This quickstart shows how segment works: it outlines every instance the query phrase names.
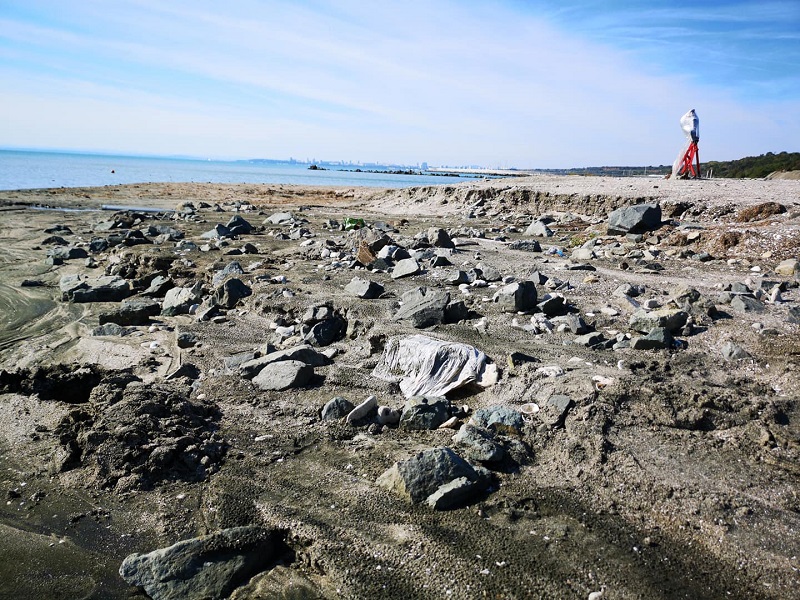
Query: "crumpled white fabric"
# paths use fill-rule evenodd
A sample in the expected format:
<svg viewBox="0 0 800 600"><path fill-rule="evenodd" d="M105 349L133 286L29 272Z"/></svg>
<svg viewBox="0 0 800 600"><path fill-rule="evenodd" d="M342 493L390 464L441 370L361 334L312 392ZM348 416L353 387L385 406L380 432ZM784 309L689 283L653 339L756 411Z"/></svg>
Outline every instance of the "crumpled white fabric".
<svg viewBox="0 0 800 600"><path fill-rule="evenodd" d="M380 360L371 375L386 381L399 382L401 390L406 397L421 395L443 396L450 391L473 382L486 386L494 383L487 367L488 359L485 353L467 344L441 341L422 335L390 338L387 342Z"/></svg>
<svg viewBox="0 0 800 600"><path fill-rule="evenodd" d="M693 108L681 117L680 121L681 127L686 137L686 141L673 164L672 173L672 178L676 177L682 165L684 157L693 141L699 140L699 120Z"/></svg>

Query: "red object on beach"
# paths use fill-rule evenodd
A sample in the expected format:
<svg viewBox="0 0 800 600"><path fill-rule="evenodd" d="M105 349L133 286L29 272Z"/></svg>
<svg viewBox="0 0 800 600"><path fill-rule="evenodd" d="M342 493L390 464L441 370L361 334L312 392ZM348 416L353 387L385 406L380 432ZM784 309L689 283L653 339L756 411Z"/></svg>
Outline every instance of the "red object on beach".
<svg viewBox="0 0 800 600"><path fill-rule="evenodd" d="M681 161L677 174L678 177L687 177L700 178L700 173L699 154L697 142L692 141L689 145ZM694 164L696 159L696 169Z"/></svg>

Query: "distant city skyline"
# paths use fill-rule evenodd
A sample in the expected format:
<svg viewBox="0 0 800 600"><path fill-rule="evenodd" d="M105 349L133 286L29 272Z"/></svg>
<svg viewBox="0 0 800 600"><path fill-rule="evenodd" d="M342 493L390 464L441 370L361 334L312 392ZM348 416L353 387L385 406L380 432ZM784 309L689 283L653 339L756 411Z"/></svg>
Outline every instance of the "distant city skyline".
<svg viewBox="0 0 800 600"><path fill-rule="evenodd" d="M800 151L800 2L793 0L726 2L581 1L411 2L403 4L317 1L279 2L241 0L222 5L210 1L90 0L4 0L0 16L0 107L6 116L0 131L0 147L237 159L315 156L321 161L344 160L397 165L478 165L490 168L575 168L585 166L671 164L684 142L678 119L692 107L700 116L700 160L728 160L771 152Z"/></svg>

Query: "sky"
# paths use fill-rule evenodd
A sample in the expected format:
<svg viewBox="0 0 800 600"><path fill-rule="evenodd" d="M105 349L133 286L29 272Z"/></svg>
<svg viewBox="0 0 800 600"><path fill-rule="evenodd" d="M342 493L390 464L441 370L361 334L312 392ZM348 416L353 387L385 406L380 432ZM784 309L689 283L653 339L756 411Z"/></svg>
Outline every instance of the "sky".
<svg viewBox="0 0 800 600"><path fill-rule="evenodd" d="M477 0L383 2L295 0L283 2L248 0L0 0L0 148L59 150L220 158L286 158L459 166L535 168L671 164L685 143L679 117L694 107L700 119L700 159L729 160L771 152L800 151L800 0L718 1L565 0L561 1Z"/></svg>

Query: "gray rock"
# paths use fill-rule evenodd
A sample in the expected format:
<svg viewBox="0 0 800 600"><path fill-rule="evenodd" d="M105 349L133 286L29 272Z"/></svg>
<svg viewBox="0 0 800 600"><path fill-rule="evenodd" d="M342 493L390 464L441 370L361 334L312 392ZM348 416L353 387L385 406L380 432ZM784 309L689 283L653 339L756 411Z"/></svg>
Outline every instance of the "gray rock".
<svg viewBox="0 0 800 600"><path fill-rule="evenodd" d="M552 229L551 231L544 222L540 220L534 220L528 227L523 235L529 236L544 237L551 237L554 235Z"/></svg>
<svg viewBox="0 0 800 600"><path fill-rule="evenodd" d="M563 323L566 324L572 334L579 335L583 335L589 332L589 327L581 316L577 314L566 314L568 315L559 316L552 319L553 324L559 324Z"/></svg>
<svg viewBox="0 0 800 600"><path fill-rule="evenodd" d="M478 480L474 481L470 481L468 477L461 477L457 478L452 481L441 486L432 494L426 499L426 503L432 508L436 510L447 510L468 504L477 496L487 489L491 476L489 472L479 467L474 467L475 472L478 474Z"/></svg>
<svg viewBox="0 0 800 600"><path fill-rule="evenodd" d="M238 370L241 365L247 362L255 359L255 352L249 351L241 352L224 358L223 363L226 369L231 371L234 370Z"/></svg>
<svg viewBox="0 0 800 600"><path fill-rule="evenodd" d="M423 328L442 323L444 319L445 309L450 300L450 294L442 290L423 287L406 292L402 296L403 304L394 315L393 320L407 320L416 328Z"/></svg>
<svg viewBox="0 0 800 600"><path fill-rule="evenodd" d="M221 224L217 224L210 230L200 235L201 239L215 239L227 237L231 235L230 229Z"/></svg>
<svg viewBox="0 0 800 600"><path fill-rule="evenodd" d="M392 271L391 276L393 279L397 279L414 275L420 272L420 267L417 261L413 258L405 258L396 263L395 267Z"/></svg>
<svg viewBox="0 0 800 600"><path fill-rule="evenodd" d="M608 235L624 235L630 233L641 233L659 228L661 224L661 210L660 206L651 204L639 204L639 205L624 207L611 212L609 215L608 230Z"/></svg>
<svg viewBox="0 0 800 600"><path fill-rule="evenodd" d="M721 353L723 357L726 361L733 361L750 358L750 354L739 345L729 341L722 346Z"/></svg>
<svg viewBox="0 0 800 600"><path fill-rule="evenodd" d="M500 310L504 312L511 312L528 311L536 308L537 296L537 291L535 285L532 281L523 281L521 282L514 282L505 286L495 293L494 300L499 306Z"/></svg>
<svg viewBox="0 0 800 600"><path fill-rule="evenodd" d="M353 409L354 405L346 399L342 397L335 397L325 404L321 412L321 419L324 421L331 421L345 418Z"/></svg>
<svg viewBox="0 0 800 600"><path fill-rule="evenodd" d="M550 317L563 314L565 310L565 300L563 296L558 295L546 294L537 305L539 311Z"/></svg>
<svg viewBox="0 0 800 600"><path fill-rule="evenodd" d="M154 297L161 297L165 295L168 290L174 287L174 283L170 277L163 275L156 275L151 281L149 285L142 294L143 296Z"/></svg>
<svg viewBox="0 0 800 600"><path fill-rule="evenodd" d="M81 277L82 276L75 274L77 275L68 275L62 276L59 282L59 287L63 301L68 301L76 290L81 289L86 289L88 286Z"/></svg>
<svg viewBox="0 0 800 600"><path fill-rule="evenodd" d="M114 311L99 314L99 324L111 323L115 323L122 326L138 326L150 323L150 318L159 314L161 309L160 303L156 300L144 298L135 298L123 301Z"/></svg>
<svg viewBox="0 0 800 600"><path fill-rule="evenodd" d="M403 407L400 418L400 427L407 430L432 430L437 428L450 417L450 403L446 398L434 396L413 396L406 401Z"/></svg>
<svg viewBox="0 0 800 600"><path fill-rule="evenodd" d="M442 254L438 254L432 258L430 262L430 267L439 267L452 266L452 262L450 261L448 257Z"/></svg>
<svg viewBox="0 0 800 600"><path fill-rule="evenodd" d="M240 215L233 215L226 226L230 233L230 235L243 235L251 233L252 229L252 225Z"/></svg>
<svg viewBox="0 0 800 600"><path fill-rule="evenodd" d="M539 417L543 422L551 427L555 427L563 425L565 419L568 412L575 404L569 396L559 394L550 396L538 414Z"/></svg>
<svg viewBox="0 0 800 600"><path fill-rule="evenodd" d="M169 226L161 224L155 224L153 225L149 225L147 231L147 235L151 237L163 236L170 241L176 241L184 238L184 233L181 231Z"/></svg>
<svg viewBox="0 0 800 600"><path fill-rule="evenodd" d="M573 250L570 256L571 260L578 261L584 261L591 260L595 258L595 252L590 248L584 248L580 247Z"/></svg>
<svg viewBox="0 0 800 600"><path fill-rule="evenodd" d="M463 271L454 269L454 270L448 272L443 278L444 283L451 285L459 285L469 283L469 278L467 273Z"/></svg>
<svg viewBox="0 0 800 600"><path fill-rule="evenodd" d="M326 365L330 363L329 359L309 345L299 345L287 349L269 353L261 357L246 361L239 366L239 371L242 377L247 378L253 378L266 366L273 363L287 360L298 361L313 367Z"/></svg>
<svg viewBox="0 0 800 600"><path fill-rule="evenodd" d="M480 265L474 269L475 279L481 279L487 282L496 282L502 280L502 273L496 268L490 265Z"/></svg>
<svg viewBox="0 0 800 600"><path fill-rule="evenodd" d="M763 303L751 297L743 295L737 295L732 298L730 304L732 309L741 312L763 312L765 308Z"/></svg>
<svg viewBox="0 0 800 600"><path fill-rule="evenodd" d="M305 385L310 381L314 374L314 368L302 362L294 360L284 360L265 365L253 379L253 384L260 389L266 391L280 391L292 388L301 387Z"/></svg>
<svg viewBox="0 0 800 600"><path fill-rule="evenodd" d="M241 583L269 567L278 556L282 543L278 535L268 530L254 526L247 526L227 529L205 536L182 541L168 547L144 554L131 554L125 558L119 570L120 575L130 585L140 587L154 600L181 600L189 598L226 598Z"/></svg>
<svg viewBox="0 0 800 600"><path fill-rule="evenodd" d="M516 240L518 241L511 242L508 247L509 249L530 252L542 252L542 248L538 241L534 240L529 241L527 240Z"/></svg>
<svg viewBox="0 0 800 600"><path fill-rule="evenodd" d="M450 236L446 230L439 228L429 228L427 235L429 241L434 247L441 248L454 248L455 246Z"/></svg>
<svg viewBox="0 0 800 600"><path fill-rule="evenodd" d="M602 333L598 332L590 332L574 339L573 342L574 344L583 346L588 347L592 347L605 342L606 341Z"/></svg>
<svg viewBox="0 0 800 600"><path fill-rule="evenodd" d="M380 476L376 483L380 486L394 492L413 503L419 503L425 501L442 486L462 477L473 483L478 483L483 480L480 474L465 460L450 448L442 447L427 450L420 453L407 460L398 462ZM481 490L475 487L474 492L479 494Z"/></svg>
<svg viewBox="0 0 800 600"><path fill-rule="evenodd" d="M212 285L216 287L223 283L225 279L231 276L244 274L244 271L241 265L238 261L232 261L222 269L215 273L212 278Z"/></svg>
<svg viewBox="0 0 800 600"><path fill-rule="evenodd" d="M118 302L128 297L131 293L130 284L123 278L116 276L102 276L94 279L83 280L81 285L77 287L72 287L66 294L69 300L77 303L100 302ZM62 294L64 289L62 286Z"/></svg>
<svg viewBox="0 0 800 600"><path fill-rule="evenodd" d="M686 324L689 316L687 312L679 309L663 308L658 310L648 312L642 309L636 311L631 317L629 323L630 328L641 333L648 333L655 328L665 328L673 333L680 331Z"/></svg>
<svg viewBox="0 0 800 600"><path fill-rule="evenodd" d="M283 212L280 212L271 214L265 221L265 223L273 225L280 225L292 223L294 221L294 217L291 213Z"/></svg>
<svg viewBox="0 0 800 600"><path fill-rule="evenodd" d="M377 410L377 422L382 425L393 425L399 423L402 414L396 409L386 406L379 406Z"/></svg>
<svg viewBox="0 0 800 600"><path fill-rule="evenodd" d="M456 323L468 319L470 315L470 311L466 303L462 301L448 303L444 312L443 323L447 324Z"/></svg>
<svg viewBox="0 0 800 600"><path fill-rule="evenodd" d="M792 307L788 309L787 318L788 323L796 324L800 324L800 307Z"/></svg>
<svg viewBox="0 0 800 600"><path fill-rule="evenodd" d="M672 347L674 343L673 337L670 331L663 327L656 327L647 335L643 337L635 337L631 339L630 347L635 350L668 349Z"/></svg>
<svg viewBox="0 0 800 600"><path fill-rule="evenodd" d="M72 246L55 246L57 247L50 248L47 253L48 256L55 259L66 260L80 259L87 258L89 255L85 249Z"/></svg>
<svg viewBox="0 0 800 600"><path fill-rule="evenodd" d="M162 305L161 314L165 316L173 316L181 314L187 314L191 306L200 302L202 298L201 293L202 287L199 283L192 287L172 288L166 292Z"/></svg>
<svg viewBox="0 0 800 600"><path fill-rule="evenodd" d="M129 333L128 329L112 322L110 322L97 327L92 330L92 336L123 336Z"/></svg>
<svg viewBox="0 0 800 600"><path fill-rule="evenodd" d="M344 289L347 293L362 299L374 299L379 297L384 292L384 288L381 284L360 278L355 276L345 287Z"/></svg>
<svg viewBox="0 0 800 600"><path fill-rule="evenodd" d="M179 348L189 348L195 346L197 343L197 337L194 333L188 332L180 332L176 337L176 341Z"/></svg>
<svg viewBox="0 0 800 600"><path fill-rule="evenodd" d="M232 278L226 280L223 284L216 288L213 294L212 300L215 305L227 308L232 308L236 306L240 300L251 295L253 290L238 278Z"/></svg>
<svg viewBox="0 0 800 600"><path fill-rule="evenodd" d="M347 321L339 315L333 315L335 316L313 324L303 337L303 341L313 346L327 346L341 339L345 336L347 329Z"/></svg>
<svg viewBox="0 0 800 600"><path fill-rule="evenodd" d="M478 426L493 431L503 434L520 434L524 423L522 416L518 411L507 407L495 405L490 407L479 409L471 416L471 421Z"/></svg>
<svg viewBox="0 0 800 600"><path fill-rule="evenodd" d="M483 428L467 423L462 426L452 439L458 445L463 447L466 457L470 460L482 462L496 462L502 460L505 454L502 445L496 442L491 432L487 429Z"/></svg>

